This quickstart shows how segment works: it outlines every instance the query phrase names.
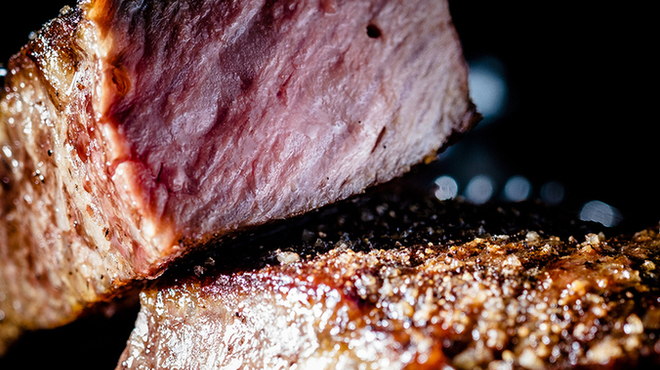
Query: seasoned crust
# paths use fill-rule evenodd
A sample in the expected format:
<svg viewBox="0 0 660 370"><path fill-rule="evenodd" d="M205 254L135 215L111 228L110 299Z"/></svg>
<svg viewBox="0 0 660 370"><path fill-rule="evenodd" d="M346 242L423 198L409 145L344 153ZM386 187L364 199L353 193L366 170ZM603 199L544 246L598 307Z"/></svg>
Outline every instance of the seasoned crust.
<svg viewBox="0 0 660 370"><path fill-rule="evenodd" d="M446 365L457 369L496 368L540 369L641 367L660 363L660 292L659 287L660 237L656 228L608 239L595 225L572 221L558 210L535 204L473 206L459 202L444 202L382 188L379 193L362 196L260 234L237 240L233 255L203 254L171 271L141 294L142 309L127 347L118 365L118 369L194 367L201 363L225 369L238 364L244 369L283 368L335 368L436 369Z"/></svg>
<svg viewBox="0 0 660 370"><path fill-rule="evenodd" d="M630 239L605 240L594 233L587 235L585 242L565 241L555 237L543 238L531 231L524 237L490 237L451 246L430 244L358 253L342 246L306 261L289 251L277 254L281 266L270 266L260 270L199 280L182 277L177 283L150 289L141 294L142 309L135 329L119 365L120 369L194 367L202 363L221 367L239 363L245 369L288 368L294 364L300 369L340 368L435 369L447 364L459 369L499 367L533 369L607 366L613 368L660 362L660 309L658 284L660 241L657 230L644 230Z"/></svg>

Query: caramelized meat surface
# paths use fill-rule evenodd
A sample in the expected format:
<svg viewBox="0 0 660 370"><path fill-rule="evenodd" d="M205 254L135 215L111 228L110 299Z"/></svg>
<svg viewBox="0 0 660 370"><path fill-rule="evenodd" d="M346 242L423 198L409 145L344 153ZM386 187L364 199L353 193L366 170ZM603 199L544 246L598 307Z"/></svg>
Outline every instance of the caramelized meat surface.
<svg viewBox="0 0 660 370"><path fill-rule="evenodd" d="M245 264L223 262L217 253L201 254L191 263L176 267L140 294L142 309L117 369L336 369L476 369L539 369L640 367L660 364L660 236L656 228L608 239L602 232L577 234L593 226L571 221L557 213L528 205L471 207L460 203L441 203L431 199L404 199L396 195L371 198L360 197L307 217L303 223L238 241L233 258ZM298 243L288 238L289 233L298 233Z"/></svg>
<svg viewBox="0 0 660 370"><path fill-rule="evenodd" d="M274 220L306 212L402 174L415 164L435 155L452 133L467 130L476 116L467 92L467 70L445 1L236 1L209 0L187 1L84 0L49 23L9 63L5 85L0 96L1 197L0 222L0 349L21 330L52 327L69 321L99 300L110 299L139 280L156 278L170 262L202 243Z"/></svg>

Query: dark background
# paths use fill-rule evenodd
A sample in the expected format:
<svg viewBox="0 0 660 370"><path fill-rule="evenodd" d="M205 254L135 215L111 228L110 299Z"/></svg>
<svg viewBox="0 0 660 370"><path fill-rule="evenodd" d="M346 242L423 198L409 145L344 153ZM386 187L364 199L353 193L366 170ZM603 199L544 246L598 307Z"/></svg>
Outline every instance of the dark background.
<svg viewBox="0 0 660 370"><path fill-rule="evenodd" d="M578 213L584 203L594 199L606 202L620 211L623 225L633 229L653 225L660 221L660 198L658 192L658 160L656 99L657 70L651 65L650 46L657 43L657 36L651 36L650 9L583 4L567 6L550 6L544 3L520 5L514 2L470 1L449 1L455 23L463 44L466 57L470 63L491 55L501 61L510 92L507 112L499 120L476 129L453 149L461 148L461 155L449 159L439 167L440 172L457 173L462 179L483 170L494 172L493 178L505 178L516 174L526 176L532 184L532 197L537 196L541 185L550 180L564 184L566 195L561 205ZM480 168L470 152L491 158L488 169Z"/></svg>
<svg viewBox="0 0 660 370"><path fill-rule="evenodd" d="M651 34L651 9L604 5L596 2L551 6L546 2L502 2L467 0L449 2L466 58L473 66L484 60L493 61L508 87L507 102L502 116L485 121L428 168L428 179L448 174L455 179L462 195L469 180L477 175L489 175L494 185L493 199L501 200L503 186L512 175L524 176L531 184L530 200L539 198L542 185L552 181L563 185L565 195L557 206L578 214L585 203L594 200L605 202L618 210L620 228L631 231L657 225L660 220L660 197L658 193L657 98L657 64L649 53L657 47L657 26ZM133 317L129 315L111 323L104 321L83 321L63 329L29 337L12 355L13 360L40 357L47 363L60 363L63 345L75 347L102 363L104 358L113 366L132 327ZM74 1L3 1L0 26L0 63L5 63L27 41L29 33L57 14L61 6ZM77 339L66 343L56 343L63 333L77 333Z"/></svg>

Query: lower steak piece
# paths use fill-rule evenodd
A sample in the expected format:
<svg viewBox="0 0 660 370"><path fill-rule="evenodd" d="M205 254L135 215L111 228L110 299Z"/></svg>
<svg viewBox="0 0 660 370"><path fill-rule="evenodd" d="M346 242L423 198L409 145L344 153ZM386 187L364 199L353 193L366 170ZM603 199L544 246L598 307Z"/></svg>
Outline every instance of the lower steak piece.
<svg viewBox="0 0 660 370"><path fill-rule="evenodd" d="M68 322L99 301L111 299L139 281L156 278L175 259L209 241L320 207L401 175L413 165L432 158L453 133L466 131L477 116L468 96L466 66L445 0L278 1L170 0L81 0L76 7L63 9L59 17L46 24L10 62L0 98L0 352L21 330L51 327Z"/></svg>
<svg viewBox="0 0 660 370"><path fill-rule="evenodd" d="M219 268L214 256L200 257L195 265L174 271L140 294L141 308L135 328L116 369L507 369L630 368L660 364L660 236L657 229L644 230L633 235L606 239L602 233L583 234L580 238L549 236L542 230L521 229L508 235L466 234L455 240L446 240L433 215L450 225L447 212L429 214L423 203L410 205L427 218L407 220L409 228L373 228L377 234L364 238L351 233L333 241L326 224L304 228L300 246L276 250L259 269ZM384 203L375 207L371 218L356 213L365 225L387 224L394 212L405 219L409 215ZM246 244L268 248L268 243L282 244L277 233ZM347 219L340 214L337 218L344 224ZM391 238L389 244L382 236L386 233ZM515 211L518 221L524 217Z"/></svg>

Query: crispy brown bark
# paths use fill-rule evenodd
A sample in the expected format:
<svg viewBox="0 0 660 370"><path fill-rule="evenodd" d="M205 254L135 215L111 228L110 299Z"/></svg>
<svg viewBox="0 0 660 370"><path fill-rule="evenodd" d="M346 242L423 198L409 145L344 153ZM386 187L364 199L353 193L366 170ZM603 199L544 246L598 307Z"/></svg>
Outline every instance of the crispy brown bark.
<svg viewBox="0 0 660 370"><path fill-rule="evenodd" d="M295 248L274 253L274 263L259 269L229 273L215 269L212 257L192 268L195 274L172 275L141 294L142 309L117 369L186 369L191 368L240 369L436 369L445 367L458 369L493 368L539 369L640 367L660 364L660 291L658 287L660 239L657 228L611 239L592 233L583 239L548 237L531 230L512 235L482 236L466 242L401 243L392 249L352 250L362 241L350 239L337 242L337 247L317 255L297 254ZM434 238L424 232L407 238Z"/></svg>

